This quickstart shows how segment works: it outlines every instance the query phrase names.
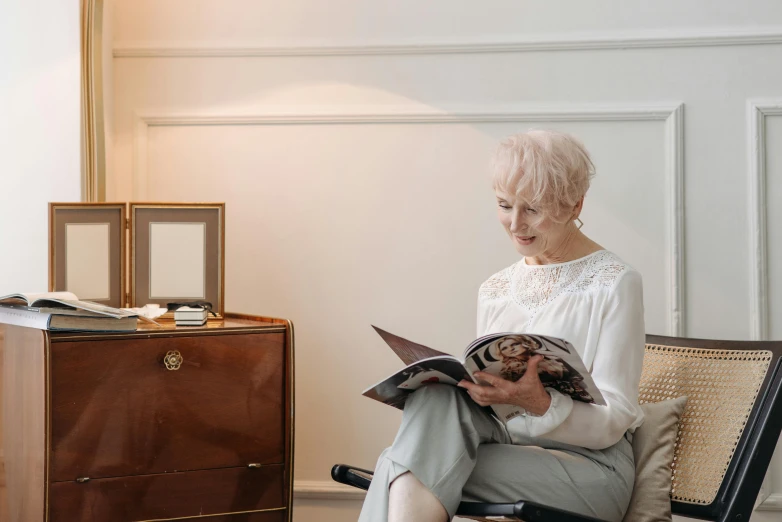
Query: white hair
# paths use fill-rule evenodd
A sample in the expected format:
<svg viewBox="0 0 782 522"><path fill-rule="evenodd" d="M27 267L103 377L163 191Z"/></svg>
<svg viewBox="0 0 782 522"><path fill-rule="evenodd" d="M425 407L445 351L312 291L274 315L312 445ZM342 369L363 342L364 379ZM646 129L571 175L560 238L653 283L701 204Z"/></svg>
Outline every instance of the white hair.
<svg viewBox="0 0 782 522"><path fill-rule="evenodd" d="M494 159L493 180L494 188L523 198L529 205L538 210L541 215L560 222L569 219L565 214L586 194L595 171L594 166L584 145L576 138L566 133L548 130L530 130L530 131L509 136L500 143L496 151Z"/></svg>

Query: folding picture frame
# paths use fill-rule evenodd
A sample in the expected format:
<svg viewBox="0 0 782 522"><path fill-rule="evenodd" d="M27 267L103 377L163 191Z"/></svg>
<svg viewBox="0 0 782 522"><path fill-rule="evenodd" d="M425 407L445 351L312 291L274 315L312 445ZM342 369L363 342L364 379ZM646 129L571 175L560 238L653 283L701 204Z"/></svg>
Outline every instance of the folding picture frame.
<svg viewBox="0 0 782 522"><path fill-rule="evenodd" d="M168 309L170 304L209 303L212 313L208 318L221 321L224 317L225 229L225 203L140 203L49 203L49 291L72 291L79 299L93 301L117 308L142 307L147 304L157 304ZM173 311L169 310L160 320L174 319Z"/></svg>
<svg viewBox="0 0 782 522"><path fill-rule="evenodd" d="M79 298L118 308L127 306L128 302L125 279L127 210L126 203L49 203L49 291L70 291Z"/></svg>
<svg viewBox="0 0 782 522"><path fill-rule="evenodd" d="M132 307L156 304L165 307L172 303L193 303L208 302L214 314L209 318L222 319L224 315L225 203L130 203L130 250L131 254L130 301ZM162 319L173 318L173 312L169 311Z"/></svg>

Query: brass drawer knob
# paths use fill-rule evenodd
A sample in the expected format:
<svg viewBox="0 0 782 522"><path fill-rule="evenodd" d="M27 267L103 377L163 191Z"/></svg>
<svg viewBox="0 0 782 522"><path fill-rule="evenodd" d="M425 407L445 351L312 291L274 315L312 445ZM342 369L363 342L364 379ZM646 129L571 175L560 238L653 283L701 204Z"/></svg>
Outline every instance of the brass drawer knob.
<svg viewBox="0 0 782 522"><path fill-rule="evenodd" d="M173 371L177 370L180 368L183 361L183 358L179 351L173 350L172 351L168 351L164 359L164 363L167 369Z"/></svg>
<svg viewBox="0 0 782 522"><path fill-rule="evenodd" d="M263 466L259 463L250 463L249 465L248 463L248 468L253 469L258 469L262 467Z"/></svg>

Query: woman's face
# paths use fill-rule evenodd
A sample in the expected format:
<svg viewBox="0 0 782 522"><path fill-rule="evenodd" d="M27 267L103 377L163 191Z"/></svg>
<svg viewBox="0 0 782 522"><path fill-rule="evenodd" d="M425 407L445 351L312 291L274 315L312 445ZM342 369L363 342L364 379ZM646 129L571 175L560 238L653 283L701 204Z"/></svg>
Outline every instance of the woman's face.
<svg viewBox="0 0 782 522"><path fill-rule="evenodd" d="M512 241L518 253L526 257L538 257L554 259L567 250L569 242L577 230L570 219L561 224L545 216L542 220L538 210L531 206L521 197L496 189L497 207L499 221Z"/></svg>
<svg viewBox="0 0 782 522"><path fill-rule="evenodd" d="M499 346L500 353L505 357L515 357L522 354L526 351L524 346L519 339L515 338L509 338L502 341Z"/></svg>

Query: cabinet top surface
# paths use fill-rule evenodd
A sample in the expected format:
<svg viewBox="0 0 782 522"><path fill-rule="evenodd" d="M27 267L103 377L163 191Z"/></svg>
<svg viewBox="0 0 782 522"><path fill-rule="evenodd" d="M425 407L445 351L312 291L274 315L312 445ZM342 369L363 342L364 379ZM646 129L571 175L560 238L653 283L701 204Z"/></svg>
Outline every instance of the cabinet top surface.
<svg viewBox="0 0 782 522"><path fill-rule="evenodd" d="M86 338L116 338L162 336L197 335L206 335L238 333L245 331L285 331L288 321L260 317L232 315L228 314L225 319L210 321L204 326L176 326L173 321L159 321L160 326L139 320L137 330L132 332L113 333L99 332L53 331L47 332L52 341L65 341Z"/></svg>

